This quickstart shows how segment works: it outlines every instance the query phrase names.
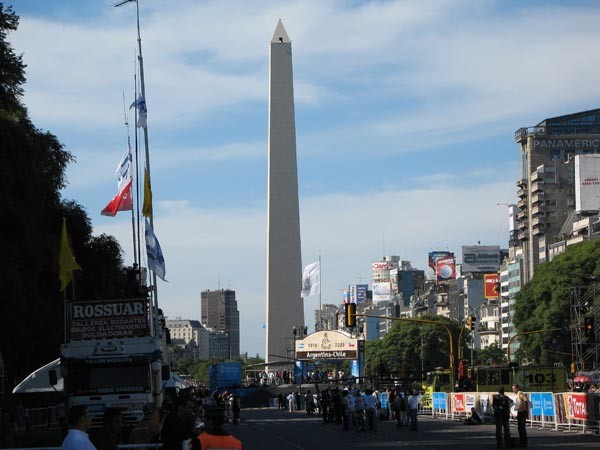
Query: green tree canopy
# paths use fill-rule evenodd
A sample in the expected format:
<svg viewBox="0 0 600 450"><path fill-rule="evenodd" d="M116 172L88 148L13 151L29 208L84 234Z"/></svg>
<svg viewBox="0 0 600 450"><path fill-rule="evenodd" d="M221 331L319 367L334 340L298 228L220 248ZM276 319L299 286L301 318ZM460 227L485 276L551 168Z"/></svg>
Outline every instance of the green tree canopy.
<svg viewBox="0 0 600 450"><path fill-rule="evenodd" d="M557 256L550 262L545 262L537 267L533 279L522 287L521 291L517 294L513 321L519 333L551 329L563 329L559 331L519 336L520 348L516 355L521 361L545 365L561 362L566 365L570 363L571 343L569 327L576 325L570 323L571 317L570 307L574 288L587 289L595 285L594 278L600 279L600 240L592 240L567 247L565 252Z"/></svg>
<svg viewBox="0 0 600 450"><path fill-rule="evenodd" d="M399 320L394 322L392 329L380 340L367 342L366 353L366 376L395 376L401 378L405 378L414 373L420 373L422 367L426 372L438 367L449 368L450 354L450 344L448 332L442 324L449 328L453 337L455 365L458 354L458 341L461 330L458 322L437 316L423 316L418 319L437 321L440 325ZM465 333L463 332L461 340L462 351L466 350L465 341Z"/></svg>
<svg viewBox="0 0 600 450"><path fill-rule="evenodd" d="M63 338L63 295L59 292L58 265L62 220L66 216L75 255L83 271L78 277L77 298L108 298L120 297L125 278L122 268L121 250L115 239L109 236L93 237L91 223L83 208L75 202L62 200L60 192L67 184L65 172L68 164L74 162L74 158L52 134L38 129L31 122L22 101L25 67L21 55L17 55L7 40L8 33L17 29L19 19L10 7L6 8L0 2L0 179L0 202L3 206L3 212L0 216L0 249L3 259L0 281L2 288L0 315L4 320L0 333L0 370L5 372L6 389L10 389L27 374L58 356L59 345Z"/></svg>

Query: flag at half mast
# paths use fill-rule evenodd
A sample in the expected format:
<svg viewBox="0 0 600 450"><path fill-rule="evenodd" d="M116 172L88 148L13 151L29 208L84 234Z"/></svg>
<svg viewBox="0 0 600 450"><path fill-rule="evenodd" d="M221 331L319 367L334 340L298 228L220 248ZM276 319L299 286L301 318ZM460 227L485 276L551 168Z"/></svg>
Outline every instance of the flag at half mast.
<svg viewBox="0 0 600 450"><path fill-rule="evenodd" d="M306 266L303 273L302 284L302 288L301 297L305 297L321 293L320 292L320 261L315 262Z"/></svg>
<svg viewBox="0 0 600 450"><path fill-rule="evenodd" d="M132 155L129 147L125 152L118 165L115 172L118 183L118 193L105 207L101 212L102 215L109 216L115 216L120 211L127 211L133 209L132 187Z"/></svg>
<svg viewBox="0 0 600 450"><path fill-rule="evenodd" d="M60 289L61 292L65 290L69 283L73 281L73 271L77 270L81 270L81 268L75 259L71 246L66 224L66 218L63 218L61 241L59 260L59 267Z"/></svg>

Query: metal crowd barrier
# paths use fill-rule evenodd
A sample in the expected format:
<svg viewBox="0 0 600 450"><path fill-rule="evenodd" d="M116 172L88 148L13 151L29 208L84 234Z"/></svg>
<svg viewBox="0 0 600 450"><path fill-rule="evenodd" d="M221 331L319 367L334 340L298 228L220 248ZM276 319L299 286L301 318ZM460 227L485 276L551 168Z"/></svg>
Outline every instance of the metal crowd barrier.
<svg viewBox="0 0 600 450"><path fill-rule="evenodd" d="M600 393L584 393L570 392L562 393L540 392L526 393L530 402L530 408L528 422L529 427L550 428L550 429L582 432L591 431L600 432ZM445 418L447 420L463 420L470 416L471 407L475 407L477 412L485 422L493 422L492 400L496 392L467 392L455 393L433 392L431 406L431 417ZM516 411L513 407L511 411L511 418L516 420ZM506 393L510 398L515 400L516 395L512 393Z"/></svg>

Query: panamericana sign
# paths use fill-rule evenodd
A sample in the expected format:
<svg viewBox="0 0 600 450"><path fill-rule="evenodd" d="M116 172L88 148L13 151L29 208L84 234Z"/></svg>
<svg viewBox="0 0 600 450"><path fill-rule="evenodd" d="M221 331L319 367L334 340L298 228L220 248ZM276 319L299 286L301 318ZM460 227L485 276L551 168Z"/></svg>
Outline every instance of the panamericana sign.
<svg viewBox="0 0 600 450"><path fill-rule="evenodd" d="M350 337L346 334L338 331L329 330L316 332L309 335L303 340L296 341L295 348L295 359L300 360L353 360L358 358L358 340Z"/></svg>

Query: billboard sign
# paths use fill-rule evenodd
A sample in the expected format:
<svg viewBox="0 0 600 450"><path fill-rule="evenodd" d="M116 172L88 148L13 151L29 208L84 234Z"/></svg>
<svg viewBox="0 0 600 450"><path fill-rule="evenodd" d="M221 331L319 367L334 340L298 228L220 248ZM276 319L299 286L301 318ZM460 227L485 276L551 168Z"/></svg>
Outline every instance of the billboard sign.
<svg viewBox="0 0 600 450"><path fill-rule="evenodd" d="M397 269L399 264L398 261L378 261L372 263L372 270L388 270Z"/></svg>
<svg viewBox="0 0 600 450"><path fill-rule="evenodd" d="M358 340L348 337L346 334L333 330L321 331L310 334L305 339L296 341L295 346L295 359L300 360L342 360L349 359L353 360L358 358Z"/></svg>
<svg viewBox="0 0 600 450"><path fill-rule="evenodd" d="M588 155L575 155L575 191L576 211L598 211L600 207L600 155L596 154Z"/></svg>
<svg viewBox="0 0 600 450"><path fill-rule="evenodd" d="M462 251L463 273L468 272L496 272L501 263L501 252L499 246L462 246Z"/></svg>
<svg viewBox="0 0 600 450"><path fill-rule="evenodd" d="M491 273L487 274L484 274L484 299L494 299L498 298L499 294L499 277L497 273Z"/></svg>
<svg viewBox="0 0 600 450"><path fill-rule="evenodd" d="M428 253L428 264L431 269L435 272L436 270L436 263L437 259L452 256L454 256L452 252L446 251L432 251Z"/></svg>
<svg viewBox="0 0 600 450"><path fill-rule="evenodd" d="M448 256L446 257L438 258L436 261L436 275L438 281L444 281L456 278L456 262L454 256Z"/></svg>
<svg viewBox="0 0 600 450"><path fill-rule="evenodd" d="M373 303L376 303L384 301L389 301L392 299L391 292L391 287L390 282L383 282L379 283L373 283Z"/></svg>
<svg viewBox="0 0 600 450"><path fill-rule="evenodd" d="M141 337L149 335L148 317L147 313L148 307L148 301L145 297L138 299L125 299L105 301L91 301L71 302L70 307L70 318L69 323L70 339L74 340L103 339L130 337Z"/></svg>

